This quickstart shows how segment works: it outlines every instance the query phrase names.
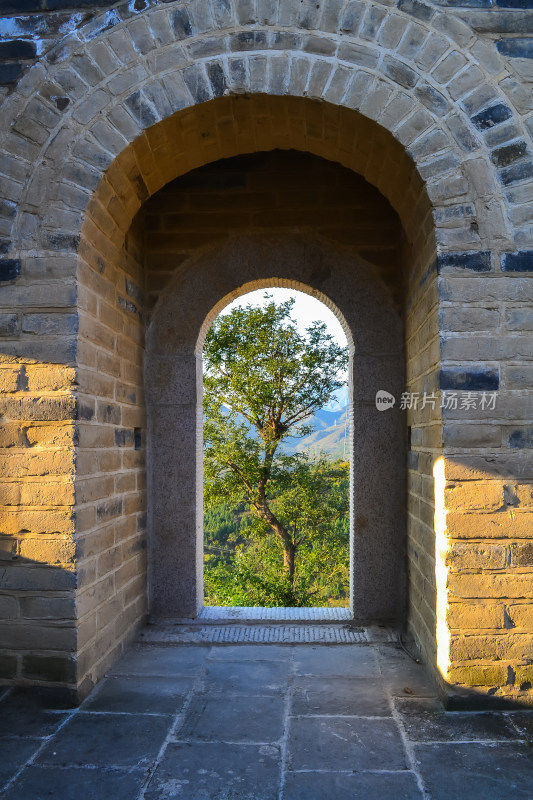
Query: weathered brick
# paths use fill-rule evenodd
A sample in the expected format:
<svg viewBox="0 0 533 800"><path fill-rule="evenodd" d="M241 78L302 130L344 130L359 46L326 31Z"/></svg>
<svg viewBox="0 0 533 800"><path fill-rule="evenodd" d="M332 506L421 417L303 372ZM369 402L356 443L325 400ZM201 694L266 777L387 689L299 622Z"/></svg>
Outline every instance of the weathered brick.
<svg viewBox="0 0 533 800"><path fill-rule="evenodd" d="M493 150L491 154L491 161L498 167L504 167L517 161L521 160L531 153L525 141L519 141Z"/></svg>
<svg viewBox="0 0 533 800"><path fill-rule="evenodd" d="M498 103L485 109L472 117L472 121L479 130L491 129L493 126L498 125L512 117L512 112L510 108L503 103Z"/></svg>
<svg viewBox="0 0 533 800"><path fill-rule="evenodd" d="M415 86L419 78L418 73L407 65L391 56L385 56L383 63L385 73L393 80L400 85L409 89Z"/></svg>
<svg viewBox="0 0 533 800"><path fill-rule="evenodd" d="M445 446L464 448L497 447L501 446L502 435L501 430L497 425L485 425L477 423L472 424L464 423L454 423L447 422L444 427L442 439Z"/></svg>
<svg viewBox="0 0 533 800"><path fill-rule="evenodd" d="M491 544L477 545L470 543L454 543L446 555L445 562L450 569L455 572L459 572L463 570L475 570L480 572L483 570L499 570L504 569L507 563L509 550L507 546L499 544Z"/></svg>
<svg viewBox="0 0 533 800"><path fill-rule="evenodd" d="M518 573L512 574L507 573L497 574L490 574L477 573L473 574L449 573L448 578L448 588L451 597L468 599L469 598L475 599L488 598L528 599L530 597L531 575Z"/></svg>
<svg viewBox="0 0 533 800"><path fill-rule="evenodd" d="M70 656L61 656L39 655L24 655L22 661L22 675L27 678L35 678L39 680L57 683L75 683L77 675L76 660Z"/></svg>
<svg viewBox="0 0 533 800"><path fill-rule="evenodd" d="M486 629L502 629L506 628L507 619L505 611L505 606L503 604L483 603L461 603L455 602L448 605L446 618L448 625L452 628L467 630Z"/></svg>
<svg viewBox="0 0 533 800"><path fill-rule="evenodd" d="M501 39L496 41L496 47L501 55L512 58L533 58L533 38L517 37Z"/></svg>
<svg viewBox="0 0 533 800"><path fill-rule="evenodd" d="M533 603L524 602L519 604L510 604L507 608L507 612L512 625L517 628L533 629Z"/></svg>
<svg viewBox="0 0 533 800"><path fill-rule="evenodd" d="M450 657L452 661L490 660L495 661L521 659L527 658L530 647L530 638L526 635L503 633L497 634L486 634L463 636L452 636L450 643Z"/></svg>
<svg viewBox="0 0 533 800"><path fill-rule="evenodd" d="M448 671L448 679L451 683L464 684L468 686L500 686L507 682L508 671L506 666L502 665L478 665L463 665L457 666L452 664Z"/></svg>
<svg viewBox="0 0 533 800"><path fill-rule="evenodd" d="M10 281L16 279L20 275L21 269L21 261L18 259L0 259L0 281Z"/></svg>
<svg viewBox="0 0 533 800"><path fill-rule="evenodd" d="M355 44L344 42L339 47L338 56L341 61L345 61L363 66L374 68L377 66L379 55L378 51L365 45Z"/></svg>
<svg viewBox="0 0 533 800"><path fill-rule="evenodd" d="M424 21L428 21L434 15L434 9L419 0L398 0L397 7L402 11Z"/></svg>
<svg viewBox="0 0 533 800"><path fill-rule="evenodd" d="M503 253L501 257L501 267L503 272L533 272L533 250L527 250L514 253Z"/></svg>
<svg viewBox="0 0 533 800"><path fill-rule="evenodd" d="M18 660L15 655L5 654L0 654L0 678L10 680L16 678L18 667Z"/></svg>
<svg viewBox="0 0 533 800"><path fill-rule="evenodd" d="M440 388L444 390L479 391L497 391L499 388L499 371L479 366L472 365L468 368L454 367L445 367L441 369L440 378Z"/></svg>
<svg viewBox="0 0 533 800"><path fill-rule="evenodd" d="M64 565L74 562L75 550L75 543L69 539L47 539L40 536L37 538L24 538L20 543L20 554L22 558L39 563L51 565Z"/></svg>
<svg viewBox="0 0 533 800"><path fill-rule="evenodd" d="M477 510L484 511L491 510L496 511L504 506L503 487L496 482L480 483L476 483L469 482L467 483L448 486L445 491L445 505L448 510L453 511L472 511Z"/></svg>
<svg viewBox="0 0 533 800"><path fill-rule="evenodd" d="M533 567L533 542L529 542L527 543L514 543L510 545L511 559L511 566L516 567ZM531 489L529 492L529 500L531 506Z"/></svg>

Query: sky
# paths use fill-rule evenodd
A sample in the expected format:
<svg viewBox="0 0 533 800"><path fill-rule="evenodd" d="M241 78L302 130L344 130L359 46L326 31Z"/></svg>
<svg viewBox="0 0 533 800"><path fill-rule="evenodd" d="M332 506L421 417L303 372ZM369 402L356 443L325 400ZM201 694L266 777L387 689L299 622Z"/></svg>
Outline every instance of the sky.
<svg viewBox="0 0 533 800"><path fill-rule="evenodd" d="M324 321L327 325L328 331L341 346L347 346L346 336L340 323L331 310L326 307L322 302L309 295L292 289L278 288L269 288L267 289L260 289L241 296L223 309L221 316L230 313L235 307L250 304L261 306L269 302L264 299L265 292L273 296L274 302L283 302L291 298L295 298L295 304L292 311L292 315L302 332L315 320Z"/></svg>
<svg viewBox="0 0 533 800"><path fill-rule="evenodd" d="M322 302L309 295L292 289L278 288L263 288L241 296L224 308L220 313L225 315L231 312L235 307L250 304L260 306L270 302L264 298L265 292L271 295L274 302L283 302L291 298L296 299L292 311L292 316L302 333L313 321L318 320L326 323L328 332L333 336L335 341L344 348L348 343L342 326L331 310L326 307ZM346 401L346 389L341 389L325 408L334 410L344 405Z"/></svg>

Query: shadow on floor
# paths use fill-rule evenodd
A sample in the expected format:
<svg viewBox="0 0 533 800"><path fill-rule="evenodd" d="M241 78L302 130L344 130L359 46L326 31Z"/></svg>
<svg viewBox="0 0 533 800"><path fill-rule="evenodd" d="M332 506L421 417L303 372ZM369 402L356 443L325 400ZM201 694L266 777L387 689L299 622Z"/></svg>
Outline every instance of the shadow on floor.
<svg viewBox="0 0 533 800"><path fill-rule="evenodd" d="M0 702L0 783L2 800L92 800L99 796L125 800L389 800L531 800L533 781L533 712L444 712L424 669L410 659L396 644L309 645L244 644L240 645L136 644L77 710L53 709L34 692L6 691Z"/></svg>

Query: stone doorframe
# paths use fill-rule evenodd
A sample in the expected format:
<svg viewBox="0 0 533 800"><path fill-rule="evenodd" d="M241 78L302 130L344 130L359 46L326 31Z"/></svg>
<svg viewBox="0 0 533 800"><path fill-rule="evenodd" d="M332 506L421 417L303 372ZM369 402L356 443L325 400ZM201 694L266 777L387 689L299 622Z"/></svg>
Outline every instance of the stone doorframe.
<svg viewBox="0 0 533 800"><path fill-rule="evenodd" d="M203 532L202 349L207 330L219 311L235 297L264 286L284 286L310 293L330 306L343 322L349 339L351 355L350 398L352 426L351 449L351 601L354 618L359 621L401 621L405 608L405 490L406 438L404 414L397 408L382 414L375 409L375 392L383 388L399 397L404 383L403 326L401 316L384 284L373 274L372 266L353 253L316 238L243 236L231 240L184 265L157 305L147 331L145 380L147 408L148 444L147 464L148 484L149 607L153 617L195 617L203 604Z"/></svg>

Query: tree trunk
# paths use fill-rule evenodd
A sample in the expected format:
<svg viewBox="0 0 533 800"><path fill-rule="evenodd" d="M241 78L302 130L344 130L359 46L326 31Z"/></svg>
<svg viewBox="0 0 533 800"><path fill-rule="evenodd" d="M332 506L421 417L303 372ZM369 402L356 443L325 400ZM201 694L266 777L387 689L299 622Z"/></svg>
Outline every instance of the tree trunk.
<svg viewBox="0 0 533 800"><path fill-rule="evenodd" d="M282 544L284 567L290 577L291 587L294 583L295 565L295 559L297 547L294 543L289 533L272 512L267 503L255 504L256 510L258 514L271 528Z"/></svg>
<svg viewBox="0 0 533 800"><path fill-rule="evenodd" d="M296 549L295 545L291 541L288 547L283 540L283 551L284 567L288 572L291 582L291 586L295 586L294 585L295 561Z"/></svg>

